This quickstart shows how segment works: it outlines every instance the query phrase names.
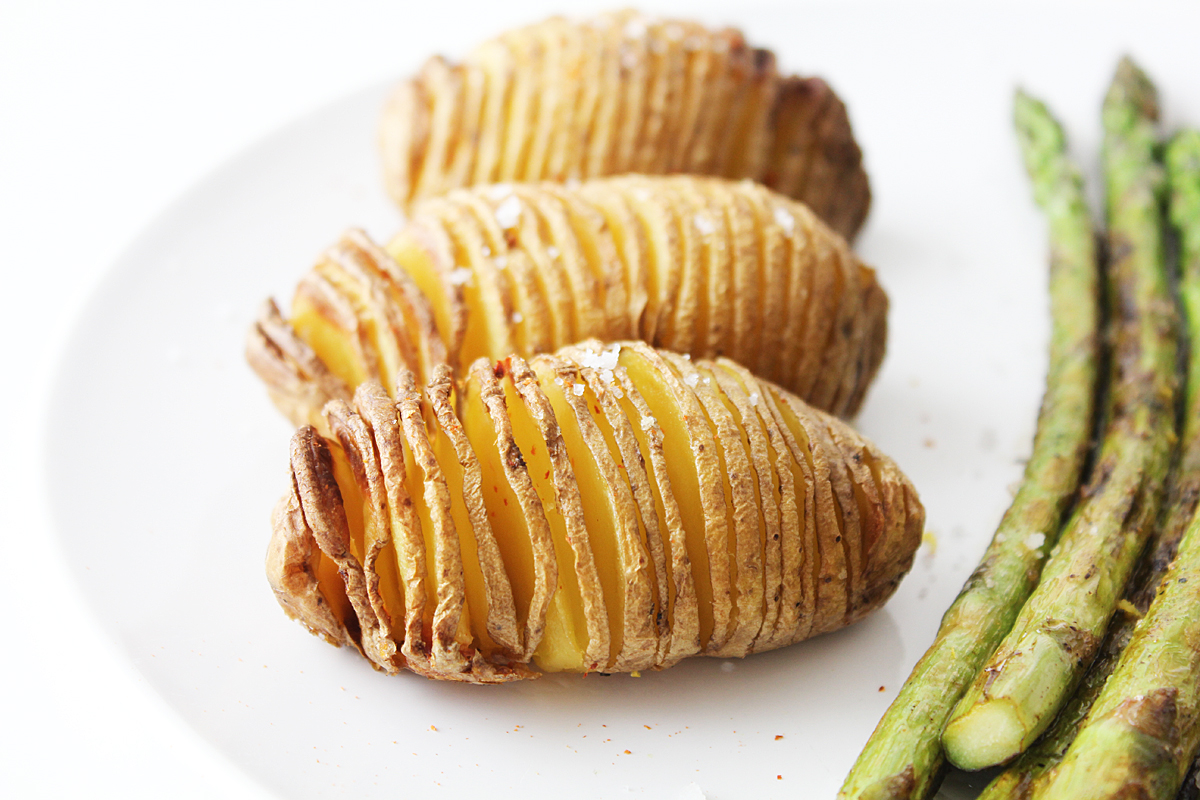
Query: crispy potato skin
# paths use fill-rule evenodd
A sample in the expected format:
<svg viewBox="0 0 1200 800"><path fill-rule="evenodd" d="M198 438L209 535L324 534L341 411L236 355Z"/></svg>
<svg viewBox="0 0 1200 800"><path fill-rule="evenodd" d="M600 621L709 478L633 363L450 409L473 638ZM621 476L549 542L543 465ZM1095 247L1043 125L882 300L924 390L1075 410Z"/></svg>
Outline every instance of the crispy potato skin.
<svg viewBox="0 0 1200 800"><path fill-rule="evenodd" d="M848 426L728 360L694 361L635 342L605 344L594 340L530 359L478 360L460 385L441 367L424 391L402 370L393 402L377 384L365 383L350 403L334 399L325 410L332 439L301 427L291 445L291 484L273 514L267 576L284 612L335 645L351 644L382 672L408 670L437 679L491 684L536 676L545 662L554 670L616 672L664 668L689 655L738 657L773 649L853 623L885 602L912 564L925 516L916 492L894 463ZM689 481L677 481L670 455L691 454L703 461ZM507 497L519 498L520 530L494 522L513 513Z"/></svg>
<svg viewBox="0 0 1200 800"><path fill-rule="evenodd" d="M592 180L570 188L554 184L515 184L463 189L417 204L408 223L385 250L353 230L321 257L298 285L289 322L273 304L266 305L247 342L247 357L279 408L295 423L322 426L321 409L330 399L349 399L358 383L374 378L390 390L400 368L412 370L423 384L445 363L461 376L475 359L548 352L591 337L608 341L632 338L698 358L729 357L818 407L846 418L857 412L885 354L888 300L873 271L807 207L752 182L690 176L625 176Z"/></svg>
<svg viewBox="0 0 1200 800"><path fill-rule="evenodd" d="M655 174L686 173L755 180L807 204L832 228L851 240L863 224L870 202L869 184L844 104L822 79L780 75L771 52L749 46L740 32L730 29L710 30L689 21L652 19L633 11L621 11L578 22L556 18L508 32L475 48L457 65L435 56L413 77L398 84L385 105L379 135L387 188L396 202L406 209L418 200L464 186L505 181L571 180L627 173Z"/></svg>

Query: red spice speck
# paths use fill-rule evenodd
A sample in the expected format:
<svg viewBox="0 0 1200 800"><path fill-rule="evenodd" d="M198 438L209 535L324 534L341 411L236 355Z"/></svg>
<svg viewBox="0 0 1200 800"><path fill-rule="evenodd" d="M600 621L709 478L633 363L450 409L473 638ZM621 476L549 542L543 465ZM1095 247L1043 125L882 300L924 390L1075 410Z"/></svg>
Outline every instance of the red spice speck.
<svg viewBox="0 0 1200 800"><path fill-rule="evenodd" d="M627 749L623 751L625 755L626 754L631 754L631 751Z"/></svg>
<svg viewBox="0 0 1200 800"><path fill-rule="evenodd" d="M880 692L884 692L886 689L886 687L881 685L878 691Z"/></svg>
<svg viewBox="0 0 1200 800"><path fill-rule="evenodd" d="M777 780L782 780L782 775L777 775Z"/></svg>
<svg viewBox="0 0 1200 800"><path fill-rule="evenodd" d="M785 737L782 735L775 735L774 739L777 741L781 740Z"/></svg>

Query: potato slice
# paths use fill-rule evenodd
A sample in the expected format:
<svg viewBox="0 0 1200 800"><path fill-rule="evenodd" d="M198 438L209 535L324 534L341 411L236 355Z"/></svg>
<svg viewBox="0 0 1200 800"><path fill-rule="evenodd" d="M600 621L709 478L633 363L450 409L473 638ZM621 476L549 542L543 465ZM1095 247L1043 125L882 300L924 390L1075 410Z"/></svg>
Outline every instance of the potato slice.
<svg viewBox="0 0 1200 800"><path fill-rule="evenodd" d="M462 69L453 69L440 55L427 60L417 80L426 92L429 105L429 132L419 171L416 175L416 190L418 194L428 196L440 194L450 187L446 179L450 160L450 153L463 126L461 118L462 80Z"/></svg>
<svg viewBox="0 0 1200 800"><path fill-rule="evenodd" d="M691 172L689 160L695 149L701 126L701 117L706 100L705 90L718 74L718 59L710 44L712 35L696 22L678 21L673 23L680 31L684 65L678 105L677 130L664 144L669 154L664 164L666 172Z"/></svg>
<svg viewBox="0 0 1200 800"><path fill-rule="evenodd" d="M336 646L349 645L360 651L360 632L355 615L335 566L321 553L305 520L293 476L292 488L280 500L272 512L272 532L266 559L267 577L278 602L290 618L300 621L314 634Z"/></svg>
<svg viewBox="0 0 1200 800"><path fill-rule="evenodd" d="M584 47L595 64L586 74L591 78L584 81L583 89L588 101L580 103L576 126L566 134L571 137L587 131L586 138L581 141L585 148L580 172L567 177L582 179L589 176L615 174L621 171L616 165L623 102L625 94L621 89L624 72L625 49L621 27L610 14L593 19L583 27Z"/></svg>
<svg viewBox="0 0 1200 800"><path fill-rule="evenodd" d="M420 499L413 495L424 534L427 578L432 608L430 665L433 672L450 675L467 671L470 665L462 651L471 645L470 619L465 604L465 590L461 550L452 512L449 486L431 445L425 423L421 401L411 371L400 376L396 390L396 398L407 460L406 466L411 481L424 487Z"/></svg>
<svg viewBox="0 0 1200 800"><path fill-rule="evenodd" d="M623 270L624 292L626 299L623 312L629 330L635 332L641 329L648 300L647 281L647 238L639 220L634 214L623 193L606 182L588 182L580 185L578 194L604 216L604 224L611 236Z"/></svg>
<svg viewBox="0 0 1200 800"><path fill-rule="evenodd" d="M528 470L528 463L516 441L503 386L497 378L492 363L481 358L472 366L469 380L466 385L463 417L465 432L479 458L483 488L483 498L489 520L493 520L498 548L513 591L517 618L522 627L520 660L528 661L541 643L551 597L558 584L558 572L550 526ZM532 457L537 455L536 445L531 445Z"/></svg>
<svg viewBox="0 0 1200 800"><path fill-rule="evenodd" d="M610 637L610 656L604 671L629 671L654 666L658 639L654 627L654 607L648 554L640 535L635 501L628 481L610 447L611 431L599 411L594 418L592 408L599 408L597 399L575 364L554 356L540 355L529 362L554 410L567 451L573 454L571 461L584 515L588 539L604 594Z"/></svg>
<svg viewBox="0 0 1200 800"><path fill-rule="evenodd" d="M665 193L653 191L651 183L633 176L615 180L612 185L624 194L626 201L641 225L643 240L646 246L643 252L647 258L644 272L647 301L641 320L640 337L646 341L653 343L660 341L659 327L664 325L664 318L672 312L680 278L678 269L680 248L678 223L674 211L673 205Z"/></svg>
<svg viewBox="0 0 1200 800"><path fill-rule="evenodd" d="M802 629L807 634L814 613L817 576L816 571L819 559L813 513L813 489L805 474L793 459L778 417L758 380L743 367L727 359L721 359L716 362L720 370L735 380L746 402L756 413L768 446L767 451L779 513L778 580L778 612L773 625L769 621L775 560L772 538L768 538L765 562L765 587L767 603L763 628L754 645L754 652L760 652L791 643ZM721 382L722 389L731 388L728 382ZM748 433L753 428L747 423Z"/></svg>
<svg viewBox="0 0 1200 800"><path fill-rule="evenodd" d="M696 351L697 332L701 330L699 321L706 280L701 253L701 241L707 231L715 227L709 217L700 215L700 210L693 197L683 192L679 182L672 181L662 187L674 213L679 243L678 261L672 267L678 274L677 290L669 313L660 313L661 329L658 335L662 340L671 342L673 349L690 353Z"/></svg>
<svg viewBox="0 0 1200 800"><path fill-rule="evenodd" d="M604 285L597 276L597 270L588 263L586 253L570 221L569 211L558 198L536 186L512 186L513 193L520 197L525 206L538 221L541 240L558 254L547 263L551 270L559 273L559 278L547 277L546 282L555 282L568 287L574 319L573 336L578 339L601 335L607 330L607 311Z"/></svg>
<svg viewBox="0 0 1200 800"><path fill-rule="evenodd" d="M727 643L733 611L733 588L731 584L728 543L730 538L723 478L712 432L699 401L674 372L658 351L639 343L623 345L619 362L645 401L651 415L637 421L642 428L661 426L670 483L682 514L698 603L700 645L704 652L718 652Z"/></svg>
<svg viewBox="0 0 1200 800"><path fill-rule="evenodd" d="M647 567L654 612L655 634L658 643L653 664L660 667L671 656L672 610L672 585L678 576L669 571L678 564L671 557L671 547L686 548L676 505L673 509L673 521L669 524L665 516L665 506L646 468L646 459L632 426L629 407L622 404L629 381L619 366L620 345L607 346L594 340L560 350L557 355L576 366L595 402L583 401L606 440L610 453L629 488L635 506L638 528L638 541L649 555ZM668 524L677 526L670 530L678 534L677 541L671 542ZM646 416L645 412L633 411L633 419ZM668 487L668 499L673 505L675 500ZM662 456L660 436L656 454Z"/></svg>
<svg viewBox="0 0 1200 800"><path fill-rule="evenodd" d="M513 299L507 269L507 253L494 253L484 242L484 236L476 217L463 207L453 193L447 198L427 201L422 206L422 213L435 217L450 239L455 263L471 271L471 279L463 284L463 299L466 312L466 323L461 347L457 354L457 363L466 365L481 357L491 357L513 352Z"/></svg>
<svg viewBox="0 0 1200 800"><path fill-rule="evenodd" d="M610 657L610 639L609 620L602 586L589 538L579 489L557 417L533 370L523 359L512 357L507 362L507 372L516 395L508 404L517 440L530 442L526 458L533 466L533 476L550 524L558 561L559 584L567 589L562 605L551 608L542 642L534 658L545 670L593 671L605 669ZM544 456L539 457L533 450L539 438ZM573 641L577 650L573 652L568 646ZM536 437L529 434L532 427Z"/></svg>
<svg viewBox="0 0 1200 800"><path fill-rule="evenodd" d="M733 178L759 176L763 173L772 132L769 127L780 81L774 54L767 50L757 48L747 51L750 72L740 94L740 108L729 129L736 134L732 145L725 155L726 166L723 174Z"/></svg>
<svg viewBox="0 0 1200 800"><path fill-rule="evenodd" d="M634 329L629 324L628 304L624 270L604 214L594 206L582 199L577 191L569 191L557 185L544 183L538 187L553 197L560 203L580 248L583 263L590 269L599 292L595 298L583 298L581 304L600 305L605 317L603 330L606 337L624 339L633 335ZM587 317L582 310L578 315L579 320Z"/></svg>
<svg viewBox="0 0 1200 800"><path fill-rule="evenodd" d="M698 399L706 417L718 463L719 474L725 477L719 482L724 495L728 535L726 539L729 584L732 588L732 611L723 644L708 651L710 655L741 657L747 654L762 625L764 601L763 562L763 522L753 467L748 453L749 447L744 430L724 401L708 370L697 369L689 360L675 354L663 352L663 357L672 366L684 385Z"/></svg>
<svg viewBox="0 0 1200 800"><path fill-rule="evenodd" d="M344 401L333 401L324 409L328 428L340 445L340 452L334 451L335 475L339 467L349 468L351 482L341 481L340 486L353 485L355 491L343 493L343 504L346 509L351 532L352 550L361 562L364 579L364 589L378 628L377 638L379 650L373 660L388 672L396 672L397 637L403 635L402 628L405 617L404 600L397 573L390 521L383 479L370 431L359 415ZM339 455L345 459L345 465L340 464ZM353 534L361 530L361 540Z"/></svg>
<svg viewBox="0 0 1200 800"><path fill-rule="evenodd" d="M649 45L645 21L636 13L622 15L616 22L619 32L619 78L614 88L619 99L616 117L617 134L614 142L613 152L604 172L595 174L620 174L635 171L638 155L642 128L649 109L649 90L650 80Z"/></svg>
<svg viewBox="0 0 1200 800"><path fill-rule="evenodd" d="M523 212L520 199L513 194L460 192L453 196L471 214L483 239L481 256L493 259L493 265L502 264L507 277L513 311L510 317L510 335L517 352L543 352L554 347L551 326L546 324L549 311L540 287L533 263L521 243L520 232L522 228L521 219Z"/></svg>
<svg viewBox="0 0 1200 800"><path fill-rule="evenodd" d="M786 325L789 320L786 304L789 294L789 282L794 277L802 277L788 269L790 262L784 246L784 227L775 217L771 194L761 186L746 180L733 185L734 192L745 199L752 210L757 247L758 287L762 325L776 324ZM759 347L755 358L746 360L745 365L757 374L776 375L780 370L781 347Z"/></svg>
<svg viewBox="0 0 1200 800"><path fill-rule="evenodd" d="M473 273L467 268L456 265L454 245L444 227L433 218L414 215L408 221L405 227L387 246L386 251L408 274L425 299L446 348L451 366L460 365L458 357L462 350L468 320L465 299L465 287L473 281Z"/></svg>
<svg viewBox="0 0 1200 800"><path fill-rule="evenodd" d="M409 493L406 457L397 407L379 384L370 382L361 386L355 394L354 406L369 429L376 447L390 521L396 576L403 594L404 617L401 650L409 668L424 674L431 674L430 656L431 646L426 629L426 620L432 620L433 606L429 601L434 594L429 588L425 539L414 499Z"/></svg>
<svg viewBox="0 0 1200 800"><path fill-rule="evenodd" d="M493 183L498 180L501 155L508 128L508 105L517 66L515 57L506 43L499 40L492 40L477 47L472 54L471 63L479 66L485 78L479 128L479 135L470 184L480 185ZM400 205L405 206L419 197L411 192ZM404 109L393 106L398 112Z"/></svg>
<svg viewBox="0 0 1200 800"><path fill-rule="evenodd" d="M379 669L388 669L393 648L381 631L378 620L367 596L366 579L362 566L362 541L361 498L357 493L353 478L338 447L329 445L310 427L300 429L292 443L292 467L295 487L305 521L322 553L336 566L344 584L344 590L359 627L357 637L363 654Z"/></svg>
<svg viewBox="0 0 1200 800"><path fill-rule="evenodd" d="M762 300L758 266L759 252L752 208L745 198L733 191L733 185L715 182L708 182L707 188L718 193L719 201L723 207L729 232L732 270L731 275L730 302L732 306L731 325L726 354L753 370L763 346L764 327L761 314Z"/></svg>
<svg viewBox="0 0 1200 800"><path fill-rule="evenodd" d="M457 489L450 493L452 514L459 537L467 605L476 642L487 659L494 659L498 651L507 658L519 657L523 650L517 628L516 609L508 576L490 523L483 497L483 484L481 468L451 401L452 375L449 367L443 366L434 376L427 390L427 399L432 407L438 428L433 446L448 485Z"/></svg>
<svg viewBox="0 0 1200 800"><path fill-rule="evenodd" d="M707 361L699 369L719 394L736 423L742 442L749 455L754 485L754 508L758 513L759 551L758 556L762 587L761 594L760 624L748 651L755 652L764 649L762 643L772 640L782 598L782 526L780 502L780 480L772 464L770 444L756 408L761 402L760 394L748 394L737 378L716 364ZM749 608L742 608L741 614L749 613Z"/></svg>
<svg viewBox="0 0 1200 800"><path fill-rule="evenodd" d="M779 413L783 429L794 459L807 469L807 479L813 486L814 525L816 533L819 563L813 621L808 636L826 632L839 628L847 608L849 570L842 536L857 532L848 530L838 513L847 509L839 500L839 488L831 474L829 454L823 445L819 429L807 415L798 415L786 396L770 387L767 398Z"/></svg>
<svg viewBox="0 0 1200 800"><path fill-rule="evenodd" d="M285 320L274 301L267 299L247 337L246 359L265 384L272 401L294 425L324 425L319 411L331 399L349 399L352 389L338 377Z"/></svg>

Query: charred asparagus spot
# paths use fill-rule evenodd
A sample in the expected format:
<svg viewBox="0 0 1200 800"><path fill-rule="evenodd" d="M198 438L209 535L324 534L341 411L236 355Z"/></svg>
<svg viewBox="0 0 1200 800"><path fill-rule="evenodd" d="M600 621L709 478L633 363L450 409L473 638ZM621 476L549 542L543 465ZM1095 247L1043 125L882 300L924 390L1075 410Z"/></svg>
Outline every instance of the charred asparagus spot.
<svg viewBox="0 0 1200 800"><path fill-rule="evenodd" d="M1114 626L1116 635L1129 639L1106 682L1091 682L1103 687L1061 761L1035 789L1035 796L1050 798L1105 797L1121 795L1167 799L1175 796L1200 745L1200 727L1196 724L1200 710L1200 619L1194 612L1200 602L1200 518L1196 514L1200 485L1200 404L1196 392L1200 363L1200 207L1200 133L1193 131L1177 136L1167 151L1166 161L1170 195L1170 218L1177 232L1183 268L1180 289L1187 315L1187 336L1190 347L1187 396L1181 454L1170 493L1169 510L1148 571L1163 580L1149 581L1143 602L1153 600L1140 623ZM1164 578L1161 573L1173 544L1179 551Z"/></svg>
<svg viewBox="0 0 1200 800"><path fill-rule="evenodd" d="M1066 142L1061 128L1042 103L1018 91L1014 109L1017 133L1037 201L1046 213L1050 227L1052 332L1049 370L1033 448L1022 485L977 568L943 618L936 640L916 666L872 735L838 795L844 798L921 798L933 793L944 761L940 737L954 707L1000 639L1008 632L1021 606L1035 586L1045 558L1057 537L1065 512L1077 490L1090 439L1096 394L1098 335L1098 268L1096 243L1079 173L1066 154Z"/></svg>
<svg viewBox="0 0 1200 800"><path fill-rule="evenodd" d="M1163 189L1162 169L1154 162L1157 108L1154 87L1132 63L1123 59L1103 106L1110 262L1108 286L1114 317L1113 371L1106 425L1098 459L1082 497L1043 571L1042 578L1009 632L959 703L942 737L950 761L967 770L1002 764L1024 751L1049 725L1091 663L1157 515L1175 440L1177 315L1167 282L1159 207Z"/></svg>
<svg viewBox="0 0 1200 800"><path fill-rule="evenodd" d="M454 385L444 364L424 392L417 392L412 372L400 371L395 402L376 384L363 384L351 404L337 399L327 407L328 440L306 426L293 438L292 487L277 510L267 571L284 611L335 644L351 643L382 671L408 670L439 679L486 683L532 677L536 671L611 672L664 668L689 655L742 656L779 647L852 623L884 602L911 565L925 517L912 486L891 462L848 426L727 361L693 362L634 341L605 346L592 340L551 355L475 362L466 381ZM816 587L813 579L840 564L842 585Z"/></svg>

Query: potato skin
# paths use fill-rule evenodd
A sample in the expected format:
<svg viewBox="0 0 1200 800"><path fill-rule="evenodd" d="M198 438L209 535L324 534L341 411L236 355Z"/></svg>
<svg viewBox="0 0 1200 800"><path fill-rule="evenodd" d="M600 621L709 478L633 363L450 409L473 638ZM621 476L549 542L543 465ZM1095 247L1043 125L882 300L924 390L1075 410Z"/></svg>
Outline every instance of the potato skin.
<svg viewBox="0 0 1200 800"><path fill-rule="evenodd" d="M381 120L379 137L388 191L400 207L465 186L506 181L579 180L605 175L686 173L755 180L810 206L830 227L852 240L864 221L870 202L869 184L844 104L822 79L780 75L771 52L752 48L736 29L710 30L688 21L652 19L633 11L619 11L576 23L558 17L508 32L475 48L459 65L434 56L413 78L401 82L389 97Z"/></svg>
<svg viewBox="0 0 1200 800"><path fill-rule="evenodd" d="M407 224L385 250L354 230L322 256L297 286L290 323L274 305L268 305L249 336L246 354L279 408L295 423L321 425L321 407L332 398L349 399L358 383L374 377L391 390L393 377L403 366L427 382L439 364L448 364L461 376L476 357L500 358L551 351L588 338L611 340L634 338L697 358L730 357L817 407L848 418L856 413L883 359L886 345L888 299L871 269L805 206L751 182L687 176L597 178L569 188L555 184L516 184L463 189L416 204Z"/></svg>
<svg viewBox="0 0 1200 800"><path fill-rule="evenodd" d="M893 462L847 425L727 360L693 362L635 341L611 344L589 341L549 356L476 363L463 384L453 384L446 368L420 393L409 371L399 375L398 401L389 401L379 385L365 384L351 404L333 400L326 412L338 439L325 439L309 426L298 430L291 449L291 485L274 513L267 563L269 580L285 612L334 645L351 644L382 672L405 668L431 678L489 684L536 676L540 647L558 634L545 621L566 581L576 587L587 628L576 631L578 656L574 671L614 672L664 668L689 655L738 657L779 647L853 623L884 603L911 566L925 517L917 493ZM491 523L487 503L501 502L479 482L482 460L503 464L507 481L519 489L526 530L517 533ZM671 479L665 458L685 451L711 460L698 488L718 487L712 504ZM538 575L532 597L517 598L506 536L527 536ZM574 547L575 573L554 575L553 547ZM569 521L569 537L554 543L544 522L550 512ZM471 572L483 575L486 602L478 609L468 599ZM449 403L454 393L480 398L469 421ZM472 440L476 446L496 449L478 458L465 432L475 422L496 433ZM414 469L379 468L381 453L404 454ZM723 612L704 609L695 587L702 580ZM511 421L516 401L536 424L523 432ZM702 526L690 526L678 509L704 506ZM529 468L540 446L550 455L544 476ZM444 480L448 468L469 468L463 487ZM685 542L708 549L704 565L684 553ZM680 420L653 417L651 408L679 408ZM619 595L605 589L606 575L618 575ZM697 635L697 617L710 619L711 633ZM317 570L318 557L334 562L338 570ZM390 576L403 576L404 587L380 585ZM447 434L454 447L440 450L434 442ZM454 515L451 507L464 501L470 513ZM604 550L602 540L615 535L616 549ZM409 513L418 500L429 510ZM422 532L422 515L434 528Z"/></svg>

